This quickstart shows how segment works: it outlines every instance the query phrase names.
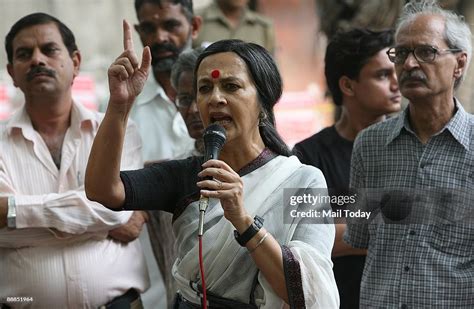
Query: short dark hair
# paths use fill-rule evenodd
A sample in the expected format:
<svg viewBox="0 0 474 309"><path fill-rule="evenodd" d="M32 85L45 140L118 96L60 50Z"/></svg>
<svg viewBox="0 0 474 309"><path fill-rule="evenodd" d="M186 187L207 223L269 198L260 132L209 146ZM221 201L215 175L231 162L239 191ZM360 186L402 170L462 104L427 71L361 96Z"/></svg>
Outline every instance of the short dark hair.
<svg viewBox="0 0 474 309"><path fill-rule="evenodd" d="M190 72L194 74L197 59L200 54L204 49L203 47L198 47L194 49L187 50L181 53L178 58L174 65L172 66L170 80L173 88L177 89L179 80L181 73L186 72Z"/></svg>
<svg viewBox="0 0 474 309"><path fill-rule="evenodd" d="M160 6L164 3L171 3L176 5L181 4L183 11L184 15L190 20L192 19L194 15L193 6L193 1L191 0L135 0L135 8L137 15L139 10L143 4L148 3L154 4Z"/></svg>
<svg viewBox="0 0 474 309"><path fill-rule="evenodd" d="M339 80L342 76L346 76L352 79L357 79L362 68L369 60L373 56L383 49L390 47L394 44L394 34L393 30L372 31L373 30L356 28L345 32L338 32L329 43L326 50L325 61L325 75L327 84L333 98L335 105L342 105L342 93L339 87Z"/></svg>
<svg viewBox="0 0 474 309"><path fill-rule="evenodd" d="M234 40L223 40L215 42L207 47L198 58L194 74L194 82L195 92L197 92L197 71L202 60L207 57L214 54L228 52L232 52L238 55L245 63L257 90L260 105L265 116L260 119L261 122L259 126L260 134L266 147L276 153L281 155L290 156L291 152L276 130L273 108L280 98L282 94L282 88L283 88L281 76L274 60L268 51L260 45L255 44L233 39Z"/></svg>
<svg viewBox="0 0 474 309"><path fill-rule="evenodd" d="M61 35L64 44L68 50L71 57L74 52L78 50L75 40L74 34L72 32L67 26L58 19L48 14L44 13L34 13L23 17L19 20L12 26L5 39L5 46L7 54L8 62L11 64L13 61L13 41L17 34L23 29L28 28L32 26L46 24L51 23L55 23L57 26Z"/></svg>

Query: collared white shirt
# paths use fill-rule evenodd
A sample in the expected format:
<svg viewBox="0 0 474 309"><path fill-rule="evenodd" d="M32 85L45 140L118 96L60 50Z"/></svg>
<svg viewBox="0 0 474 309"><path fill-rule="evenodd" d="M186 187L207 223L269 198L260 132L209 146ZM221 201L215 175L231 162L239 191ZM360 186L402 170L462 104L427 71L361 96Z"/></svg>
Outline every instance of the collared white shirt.
<svg viewBox="0 0 474 309"><path fill-rule="evenodd" d="M74 103L71 114L71 124L65 136L62 148L61 166L58 170L45 143L39 134L32 126L31 120L23 107L5 124L0 124L0 195L14 195L16 203L16 229L0 228L0 301L9 296L33 297L33 302L7 303L14 308L96 308L123 294L131 287L143 292L149 285L148 274L140 244L138 240L125 244L107 238L108 231L127 222L132 212L115 212L87 199L84 190L84 176L91 146L103 115L86 109L79 104ZM142 167L140 139L134 123L128 124L122 160L122 170L135 169Z"/></svg>
<svg viewBox="0 0 474 309"><path fill-rule="evenodd" d="M169 99L164 90L156 81L152 75L146 83L142 92L136 100L131 112L131 117L137 125L143 142L143 157L144 161L173 159L176 155L190 151L194 148L194 140L190 137L183 119L174 103Z"/></svg>

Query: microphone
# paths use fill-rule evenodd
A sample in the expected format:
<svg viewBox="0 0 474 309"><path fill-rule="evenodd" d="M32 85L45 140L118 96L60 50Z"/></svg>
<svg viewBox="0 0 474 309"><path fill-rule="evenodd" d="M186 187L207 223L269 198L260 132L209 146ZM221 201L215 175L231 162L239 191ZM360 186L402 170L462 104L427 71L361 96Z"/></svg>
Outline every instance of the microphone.
<svg viewBox="0 0 474 309"><path fill-rule="evenodd" d="M204 162L213 159L217 159L220 151L222 148L226 140L226 133L224 128L220 125L216 123L213 123L206 128L203 137L205 149ZM198 235L201 236L203 235L204 215L208 207L209 203L209 198L201 195L199 203L199 224Z"/></svg>
<svg viewBox="0 0 474 309"><path fill-rule="evenodd" d="M203 137L205 149L205 153L204 160L205 162L211 159L216 159L226 140L226 133L224 128L220 125L216 123L213 123L206 128Z"/></svg>

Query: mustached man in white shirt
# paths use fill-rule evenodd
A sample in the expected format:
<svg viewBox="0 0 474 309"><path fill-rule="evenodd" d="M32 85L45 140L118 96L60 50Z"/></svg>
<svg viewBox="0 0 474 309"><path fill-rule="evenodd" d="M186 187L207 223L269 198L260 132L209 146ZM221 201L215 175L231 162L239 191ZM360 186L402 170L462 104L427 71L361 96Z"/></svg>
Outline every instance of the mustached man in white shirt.
<svg viewBox="0 0 474 309"><path fill-rule="evenodd" d="M148 273L139 241L137 237L147 217L143 212L113 212L96 203L87 200L84 191L84 174L91 145L103 115L90 111L73 101L70 90L74 79L78 74L81 58L73 34L62 22L47 14L35 13L24 17L13 25L5 40L8 62L7 69L15 84L24 93L25 105L0 127L0 308L97 308L104 305L112 309L127 303L130 308L141 308L140 294L149 287ZM142 166L140 138L134 124L129 124L125 140L126 146L122 155L122 165L124 169L135 169Z"/></svg>
<svg viewBox="0 0 474 309"><path fill-rule="evenodd" d="M201 17L193 15L193 2L188 0L135 0L135 6L138 22L135 27L143 46L148 46L152 52L151 72L153 77L149 78L142 92L138 97L131 112L131 116L138 126L143 142L143 156L145 164L153 162L172 159L185 152L190 152L194 147L194 140L189 135L184 121L175 104L176 92L170 81L171 68L181 53L191 48L193 39L197 37L202 21Z"/></svg>

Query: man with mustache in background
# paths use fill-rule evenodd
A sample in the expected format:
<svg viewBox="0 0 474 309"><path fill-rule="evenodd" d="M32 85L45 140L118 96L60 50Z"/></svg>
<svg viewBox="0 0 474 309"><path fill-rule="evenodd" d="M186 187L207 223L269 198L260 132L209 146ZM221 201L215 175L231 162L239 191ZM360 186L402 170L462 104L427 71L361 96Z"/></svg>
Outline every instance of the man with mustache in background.
<svg viewBox="0 0 474 309"><path fill-rule="evenodd" d="M71 90L74 79L79 73L81 58L74 36L69 28L55 17L42 13L34 13L21 18L11 28L5 39L5 44L8 61L7 68L15 86L24 93L25 104L5 123L0 123L0 308L116 308L142 308L139 293L145 292L149 285L147 269L138 236L147 216L145 212L122 213L104 210L103 205L87 200L84 190L84 174L92 143L104 115L88 110L72 98ZM126 146L122 156L123 169L134 169L142 167L140 138L135 125L129 122L126 132Z"/></svg>
<svg viewBox="0 0 474 309"><path fill-rule="evenodd" d="M454 91L461 83L472 54L471 31L462 17L440 8L436 1L411 1L405 7L396 28L395 45L387 53L390 60L394 63L399 82L400 91L409 101L408 107L398 116L370 127L360 133L355 142L352 156L350 184L352 188L394 192L399 191L414 194L412 212L423 215L406 217L412 221L403 223L396 216L409 202L394 204L394 212L384 212L384 204L380 203L385 220L375 221L363 224L349 220L345 238L352 246L359 248L369 248L361 284L360 308L474 308L474 228L472 214L472 201L464 199L474 186L474 117L466 112L454 95Z"/></svg>
<svg viewBox="0 0 474 309"><path fill-rule="evenodd" d="M193 15L193 9L192 0L135 0L135 6L138 22L135 28L143 45L150 47L152 55L152 68L153 78L149 79L131 112L132 119L136 121L143 141L143 154L145 162L171 159L178 155L194 148L194 140L190 138L183 120L175 104L176 91L172 86L170 81L171 69L182 51L191 48L193 39L197 36L201 23L201 18Z"/></svg>
<svg viewBox="0 0 474 309"><path fill-rule="evenodd" d="M153 74L147 81L142 92L137 98L131 113L131 117L136 123L143 141L143 158L146 165L156 161L168 160L184 153L189 153L195 148L195 140L190 137L185 123L175 103L176 99L176 90L172 87L170 79L172 67L182 52L192 47L192 40L196 38L202 22L200 17L193 15L193 0L135 0L135 6L138 22L135 27L143 46L150 46L152 57L151 69ZM153 252L166 289L168 308L172 305L176 292L173 288L172 282L173 278L170 271L175 256L168 250L174 246L173 238L168 236L172 231L171 224L172 216L168 213L157 211L149 212L151 219L145 232L140 237L141 241L146 241L148 232L153 242ZM143 299L145 303L154 303L158 300L153 293L159 287L153 279L154 273L151 265L152 285L149 292ZM148 261L153 253L145 247L145 254Z"/></svg>

